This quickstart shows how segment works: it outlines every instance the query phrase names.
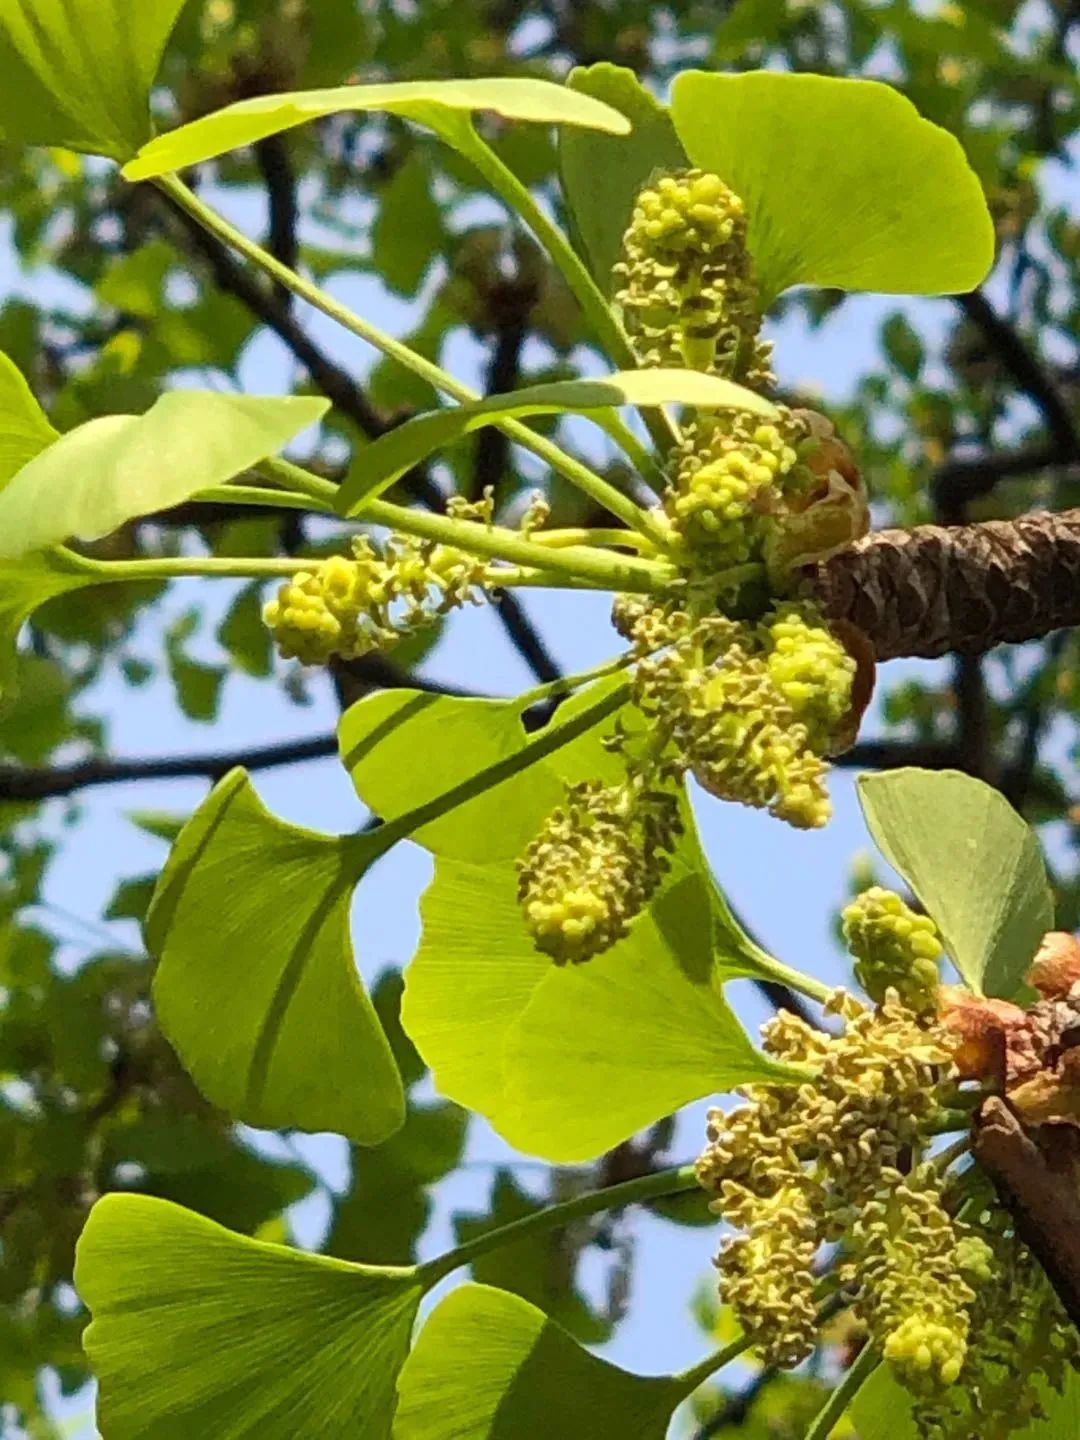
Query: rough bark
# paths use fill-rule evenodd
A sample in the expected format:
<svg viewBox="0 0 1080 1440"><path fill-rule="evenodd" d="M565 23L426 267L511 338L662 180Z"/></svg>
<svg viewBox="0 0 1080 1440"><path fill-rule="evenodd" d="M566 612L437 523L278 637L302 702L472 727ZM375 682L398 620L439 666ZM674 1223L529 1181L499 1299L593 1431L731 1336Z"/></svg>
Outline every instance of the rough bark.
<svg viewBox="0 0 1080 1440"><path fill-rule="evenodd" d="M1073 1323L1080 1328L1080 1202L1070 1148L1059 1133L1057 1147L1044 1148L1025 1128L1005 1100L993 1096L984 1103L976 1119L974 1154L994 1181L1000 1197L1012 1213L1020 1236L1038 1259Z"/></svg>
<svg viewBox="0 0 1080 1440"><path fill-rule="evenodd" d="M992 521L953 527L930 526L875 531L845 550L807 570L806 593L818 601L830 619L848 621L869 636L878 661L902 657L936 658L947 653L980 654L1003 642L1015 643L1042 637L1060 628L1080 624L1080 508L1057 513L1037 512L1009 521Z"/></svg>

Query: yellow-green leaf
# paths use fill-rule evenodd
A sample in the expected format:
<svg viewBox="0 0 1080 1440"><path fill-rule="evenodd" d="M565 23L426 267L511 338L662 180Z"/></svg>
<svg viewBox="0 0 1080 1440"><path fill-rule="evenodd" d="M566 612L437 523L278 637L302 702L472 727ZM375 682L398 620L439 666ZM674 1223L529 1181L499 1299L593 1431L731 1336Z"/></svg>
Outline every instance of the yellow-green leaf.
<svg viewBox="0 0 1080 1440"><path fill-rule="evenodd" d="M57 438L58 433L48 420L19 369L8 356L0 352L0 492L13 475Z"/></svg>
<svg viewBox="0 0 1080 1440"><path fill-rule="evenodd" d="M74 1284L94 1317L84 1335L85 1350L99 1384L98 1421L105 1440L294 1440L301 1435L389 1440L395 1403L395 1382L406 1354L421 1290L413 1270L364 1267L243 1237L170 1202L143 1196L113 1194L96 1203L78 1245Z"/></svg>
<svg viewBox="0 0 1080 1440"><path fill-rule="evenodd" d="M286 824L265 810L242 770L224 778L182 830L158 884L147 925L147 942L159 962L154 984L155 1005L161 1026L197 1085L209 1099L237 1119L259 1127L335 1131L366 1144L378 1144L398 1129L406 1116L402 1084L389 1044L356 970L349 937L349 910L355 884L379 851L371 836L335 838Z"/></svg>
<svg viewBox="0 0 1080 1440"><path fill-rule="evenodd" d="M125 160L152 134L148 98L167 40L185 0L0 0L0 135L14 143L59 146Z"/></svg>
<svg viewBox="0 0 1080 1440"><path fill-rule="evenodd" d="M765 305L791 285L803 284L890 293L937 294L970 290L984 279L994 259L994 231L982 189L956 138L920 116L910 101L892 87L877 81L780 72L725 74L685 71L673 83L671 109L676 130L692 164L719 175L744 201L749 219L749 242Z"/></svg>
<svg viewBox="0 0 1080 1440"><path fill-rule="evenodd" d="M176 171L297 126L339 113L375 110L401 115L429 127L452 143L463 118L477 111L492 111L508 119L594 128L614 134L626 134L629 123L609 106L546 80L523 78L496 78L397 82L270 95L238 102L150 141L124 169L127 180L143 180Z"/></svg>
<svg viewBox="0 0 1080 1440"><path fill-rule="evenodd" d="M904 768L885 774L860 776L859 797L871 834L885 858L905 879L938 926L948 952L966 983L977 993L1008 997L1015 994L1044 934L1053 926L1054 906L1037 837L1005 798L988 784L959 772Z"/></svg>
<svg viewBox="0 0 1080 1440"><path fill-rule="evenodd" d="M35 456L0 491L0 558L9 558L48 548L71 537L101 538L131 519L181 503L203 488L223 483L273 453L326 413L330 402L316 396L257 397L206 391L169 391L142 416L107 415L73 429Z"/></svg>
<svg viewBox="0 0 1080 1440"><path fill-rule="evenodd" d="M592 1440L616 1436L631 1440L664 1440L674 1408L686 1397L687 1385L676 1378L649 1378L630 1374L589 1353L535 1307L520 1298L487 1286L468 1284L451 1293L429 1317L401 1373L394 1440L574 1440Z"/></svg>

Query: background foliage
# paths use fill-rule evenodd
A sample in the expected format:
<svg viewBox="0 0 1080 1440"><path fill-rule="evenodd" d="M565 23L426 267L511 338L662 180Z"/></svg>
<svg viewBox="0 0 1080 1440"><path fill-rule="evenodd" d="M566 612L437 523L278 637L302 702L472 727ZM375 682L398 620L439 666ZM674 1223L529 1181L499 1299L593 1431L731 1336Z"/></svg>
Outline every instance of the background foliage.
<svg viewBox="0 0 1080 1440"><path fill-rule="evenodd" d="M365 80L509 74L563 77L571 64L614 60L660 89L687 63L740 69L765 65L889 79L962 141L990 197L998 231L999 263L984 293L886 309L874 344L849 349L848 300L820 290L787 297L781 323L815 337L815 384L785 396L827 409L859 457L880 524L1011 516L1035 504L1059 509L1080 502L1080 215L1069 198L1080 106L1076 73L1080 5L978 0L961 5L744 0L734 5L553 0L535 4L286 0L189 0L165 56L154 107L168 125L253 94ZM295 1234L294 1206L323 1185L309 1150L255 1143L197 1095L157 1031L147 1003L149 963L122 922L143 919L154 876L127 876L100 917L64 915L49 879L79 847L80 797L87 786L172 775L216 778L240 758L252 769L334 753L334 736L311 733L306 707L323 683L272 661L256 584L229 589L227 604L153 584L62 595L37 614L21 660L22 695L0 730L0 1435L53 1435L56 1389L75 1396L87 1379L78 1339L83 1320L70 1285L73 1243L97 1194L123 1187L178 1201L241 1232L278 1239ZM152 190L124 185L110 165L10 143L0 147L0 205L8 254L0 336L61 430L113 410L141 411L177 382L231 390L258 364L297 395L316 389L335 402L314 465L338 475L352 450L436 399L424 384L333 339L284 294L261 286ZM507 226L454 153L394 117L346 115L265 142L200 170L198 184L223 208L334 290L368 285L418 348L456 370L477 370L485 392L573 377L594 367L575 304L529 240ZM1045 830L1062 928L1080 925L1075 762L1080 695L1075 638L1065 633L1018 651L883 674L876 732L847 758L857 766L952 765L989 780ZM315 1241L335 1256L396 1264L412 1258L428 1224L432 1190L462 1162L467 1124L459 1108L430 1098L421 1063L395 1022L401 982L390 968L374 993L410 1090L406 1127L375 1150L358 1150ZM478 1262L474 1279L517 1289L589 1343L607 1340L624 1312L633 1258L631 1228L600 1221ZM108 555L309 551L325 540L316 525L186 505L99 542ZM673 1139L666 1123L587 1168L496 1173L485 1212L456 1217L462 1239L577 1187L628 1178L661 1161ZM453 491L475 500L489 484L511 509L545 477L490 429L462 441L435 470L409 472L391 495L421 503ZM685 1426L699 1435L796 1436L826 1381L746 1373L747 1389L707 1396ZM252 739L229 700L237 673L296 706L297 743L243 756ZM339 703L433 673L426 646L336 668L331 681ZM555 155L547 130L518 125L499 134L498 150L524 182L550 195ZM151 760L116 761L110 729L130 703L167 739ZM552 652L519 605L505 601L498 620L539 681L554 678ZM581 496L552 483L555 522L591 523ZM171 840L176 816L137 814L142 829ZM690 1201L668 1206L673 1223L699 1222L703 1210ZM727 1323L702 1301L700 1323L713 1332ZM195 732L192 755L172 742Z"/></svg>

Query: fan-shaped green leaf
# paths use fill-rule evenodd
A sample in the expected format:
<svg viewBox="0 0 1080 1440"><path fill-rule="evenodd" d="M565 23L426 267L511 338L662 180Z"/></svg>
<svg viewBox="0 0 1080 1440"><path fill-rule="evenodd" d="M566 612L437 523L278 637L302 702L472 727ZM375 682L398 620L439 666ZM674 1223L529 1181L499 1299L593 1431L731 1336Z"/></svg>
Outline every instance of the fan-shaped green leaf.
<svg viewBox="0 0 1080 1440"><path fill-rule="evenodd" d="M602 379L553 382L414 417L362 449L335 502L339 513L349 515L362 511L363 502L380 494L409 470L434 453L477 429L530 415L602 411L624 405L643 407L683 404L700 408L737 409L774 417L776 408L766 399L735 383L693 371L660 368L616 373Z"/></svg>
<svg viewBox="0 0 1080 1440"><path fill-rule="evenodd" d="M563 798L566 777L581 778L606 758L598 735L612 732L612 723L591 734L619 705L625 682L617 676L589 687L562 706L554 723L531 737L523 729L519 701L449 697L403 689L367 697L346 711L338 729L342 758L361 799L386 822L414 816L409 836L436 854L477 862L518 856L542 820ZM559 739L558 763L547 763L545 756ZM417 765L417 755L428 757L429 763Z"/></svg>
<svg viewBox="0 0 1080 1440"><path fill-rule="evenodd" d="M8 356L0 352L0 491L14 474L57 438L58 433L47 419L21 372Z"/></svg>
<svg viewBox="0 0 1080 1440"><path fill-rule="evenodd" d="M260 1127L336 1131L368 1145L380 1142L400 1127L405 1113L401 1080L384 1032L356 972L349 937L349 911L353 887L380 850L370 836L338 838L316 834L282 822L263 807L243 770L224 778L182 830L160 879L147 925L147 941L159 961L153 990L159 1022L194 1080L207 1097L235 1118Z"/></svg>
<svg viewBox="0 0 1080 1440"><path fill-rule="evenodd" d="M545 80L522 78L494 78L387 83L272 95L238 102L148 142L122 172L128 180L143 180L176 171L310 121L345 112L376 110L397 114L423 124L452 143L464 116L480 111L492 111L509 119L593 128L614 134L626 134L630 124L609 106Z"/></svg>
<svg viewBox="0 0 1080 1440"><path fill-rule="evenodd" d="M724 960L713 962L716 940L709 887L702 874L689 873L676 880L635 924L628 940L581 966L549 967L506 1035L503 1057L505 1095L496 1120L501 1133L516 1147L552 1161L570 1163L590 1159L685 1104L741 1084L798 1078L754 1049L723 997ZM737 961L728 974L746 973Z"/></svg>
<svg viewBox="0 0 1080 1440"><path fill-rule="evenodd" d="M113 415L96 418L61 437L22 468L0 492L0 559L50 547L72 536L99 539L128 520L178 504L204 488L224 482L283 446L327 411L330 402L317 397L256 397L200 391L167 392L143 416Z"/></svg>
<svg viewBox="0 0 1080 1440"><path fill-rule="evenodd" d="M561 131L559 141L561 181L577 243L600 287L610 295L615 288L613 269L621 254L622 238L632 212L637 193L655 171L680 169L689 164L667 109L640 82L632 70L605 62L572 70L566 82L570 88L611 105L632 123L629 136L611 136L576 129Z"/></svg>
<svg viewBox="0 0 1080 1440"><path fill-rule="evenodd" d="M338 728L342 759L362 800L384 820L394 820L477 776L519 752L527 740L515 702L443 696L408 690L384 691L360 701L346 712ZM412 838L433 852L475 861L516 856L529 841L540 816L560 802L564 788L550 769L539 763L480 793L412 832ZM429 764L416 764L416 756L430 757ZM509 785L514 787L512 803L506 794Z"/></svg>
<svg viewBox="0 0 1080 1440"><path fill-rule="evenodd" d="M152 134L148 98L166 42L185 0L14 0L0 0L0 135L16 143L62 146L125 160Z"/></svg>
<svg viewBox="0 0 1080 1440"><path fill-rule="evenodd" d="M618 1369L586 1351L534 1306L501 1290L469 1284L451 1293L429 1317L399 1377L399 1405L394 1430L395 1440L551 1440L594 1440L601 1436L623 1436L641 1440L664 1440L673 1410L686 1397L686 1384L676 1379L639 1377Z"/></svg>
<svg viewBox="0 0 1080 1440"><path fill-rule="evenodd" d="M668 883L654 904L608 952L579 967L558 968L536 950L523 924L513 863L474 865L440 857L433 882L421 903L422 939L407 973L402 1017L406 1030L431 1068L440 1091L485 1115L500 1133L521 1149L559 1161L592 1157L684 1103L744 1081L787 1078L790 1073L763 1058L749 1043L723 999L720 981L753 968L741 959L713 958L722 936L696 839L684 840Z"/></svg>
<svg viewBox="0 0 1080 1440"><path fill-rule="evenodd" d="M11 703L18 689L17 643L23 625L37 609L51 599L68 592L100 583L102 577L77 568L77 562L60 552L22 557L19 561L0 560L0 714Z"/></svg>
<svg viewBox="0 0 1080 1440"><path fill-rule="evenodd" d="M909 769L859 777L859 795L869 829L883 855L911 887L941 931L947 949L965 982L976 992L1006 997L1015 994L1042 938L1053 925L1053 902L1037 837L999 792L985 783L958 772Z"/></svg>
<svg viewBox="0 0 1080 1440"><path fill-rule="evenodd" d="M963 292L981 283L994 261L994 233L983 192L955 137L920 116L906 96L878 81L775 72L717 74L687 70L673 82L671 110L676 130L692 164L719 175L746 203L755 267L765 305L787 287L801 283L852 290L929 294Z"/></svg>
<svg viewBox="0 0 1080 1440"><path fill-rule="evenodd" d="M405 1357L421 1291L413 1271L362 1267L242 1237L172 1203L142 1196L113 1194L97 1202L78 1245L74 1282L93 1316L83 1343L99 1383L98 1420L107 1440L191 1440L198 1435L223 1440L293 1440L301 1434L389 1440L395 1403L394 1384Z"/></svg>

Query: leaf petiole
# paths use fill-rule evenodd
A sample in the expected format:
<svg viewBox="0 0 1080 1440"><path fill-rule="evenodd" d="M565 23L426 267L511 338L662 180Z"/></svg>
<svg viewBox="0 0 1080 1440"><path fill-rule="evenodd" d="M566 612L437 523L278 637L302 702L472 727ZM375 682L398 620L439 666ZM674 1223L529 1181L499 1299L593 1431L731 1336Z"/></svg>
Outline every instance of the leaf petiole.
<svg viewBox="0 0 1080 1440"><path fill-rule="evenodd" d="M495 1250L552 1230L564 1228L574 1221L595 1214L691 1190L698 1186L696 1166L688 1165L654 1173L575 1197L487 1232L418 1267L418 1277L427 1291L453 1271Z"/></svg>
<svg viewBox="0 0 1080 1440"><path fill-rule="evenodd" d="M153 181L169 198L208 231L302 299L440 391L463 403L480 400L481 396L433 362L359 316L265 250L200 199L176 175L166 175ZM658 539L658 522L646 511L579 460L517 420L506 419L497 423L508 436L541 458L568 481L634 529Z"/></svg>

